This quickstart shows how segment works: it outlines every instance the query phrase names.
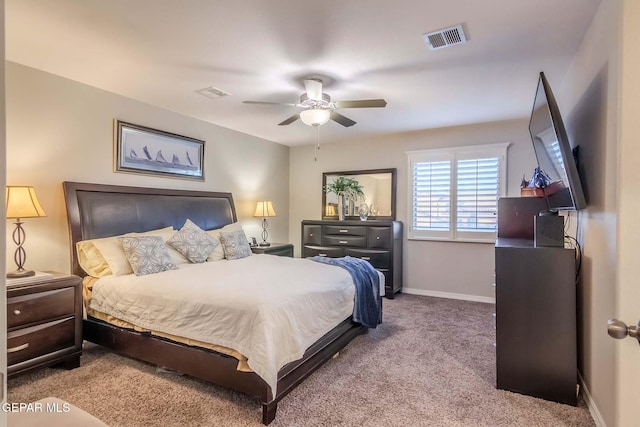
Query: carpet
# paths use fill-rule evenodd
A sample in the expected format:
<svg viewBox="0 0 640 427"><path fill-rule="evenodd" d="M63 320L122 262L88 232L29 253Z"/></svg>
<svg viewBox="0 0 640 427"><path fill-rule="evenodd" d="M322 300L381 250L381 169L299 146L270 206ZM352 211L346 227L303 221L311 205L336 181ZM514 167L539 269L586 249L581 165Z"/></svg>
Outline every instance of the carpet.
<svg viewBox="0 0 640 427"><path fill-rule="evenodd" d="M279 402L277 415L272 427L297 426L581 426L595 426L583 399L574 407L496 389L493 305L481 303L400 294L394 300L384 299L383 324L351 342L336 359L331 360ZM85 342L80 368L73 370L46 368L8 380L8 402L28 402L51 396L65 400L101 419L112 427L167 426L261 426L261 409L258 402L241 394L178 374L157 372L157 367L110 353L102 347Z"/></svg>

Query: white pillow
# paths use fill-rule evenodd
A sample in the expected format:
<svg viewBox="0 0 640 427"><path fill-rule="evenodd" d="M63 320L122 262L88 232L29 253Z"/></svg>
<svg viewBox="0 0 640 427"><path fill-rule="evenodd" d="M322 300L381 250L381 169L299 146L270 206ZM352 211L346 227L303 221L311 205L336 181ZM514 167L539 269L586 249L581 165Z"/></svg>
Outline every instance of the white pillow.
<svg viewBox="0 0 640 427"><path fill-rule="evenodd" d="M134 273L128 261L118 237L123 237L155 235L161 236L164 242L171 238L176 231L170 226L164 228L141 233L128 233L124 235L83 241L77 242L76 246L79 264L88 275L96 277L101 277L109 275L115 275L117 276ZM170 255L176 264L188 263L188 260L173 248L168 248Z"/></svg>
<svg viewBox="0 0 640 427"><path fill-rule="evenodd" d="M219 229L211 230L206 231L210 236L217 240L218 244L211 254L208 256L207 261L217 261L225 259L223 247L220 241L220 232L223 231L227 232L232 231L243 230L240 224L236 222L236 223L229 224Z"/></svg>

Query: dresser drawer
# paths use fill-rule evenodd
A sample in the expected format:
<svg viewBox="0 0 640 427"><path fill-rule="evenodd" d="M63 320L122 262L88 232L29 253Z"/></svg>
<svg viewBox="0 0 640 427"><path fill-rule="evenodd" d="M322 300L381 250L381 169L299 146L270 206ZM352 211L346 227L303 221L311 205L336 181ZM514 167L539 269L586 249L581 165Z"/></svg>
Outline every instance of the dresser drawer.
<svg viewBox="0 0 640 427"><path fill-rule="evenodd" d="M322 225L303 225L302 230L302 238L303 244L314 245L322 245Z"/></svg>
<svg viewBox="0 0 640 427"><path fill-rule="evenodd" d="M372 248L391 249L392 245L392 231L390 227L369 227L367 233L368 243L368 247Z"/></svg>
<svg viewBox="0 0 640 427"><path fill-rule="evenodd" d="M362 259L368 261L374 268L381 269L388 269L390 266L390 252L382 250L365 250L353 249L349 248L344 250L346 255Z"/></svg>
<svg viewBox="0 0 640 427"><path fill-rule="evenodd" d="M347 235L341 236L331 236L325 235L323 238L323 246L336 246L359 247L366 247L366 236L351 236Z"/></svg>
<svg viewBox="0 0 640 427"><path fill-rule="evenodd" d="M324 225L323 231L325 235L354 236L367 236L367 228L364 226L344 226Z"/></svg>
<svg viewBox="0 0 640 427"><path fill-rule="evenodd" d="M7 320L8 328L12 328L31 323L53 319L73 314L75 306L74 288L70 287L7 298Z"/></svg>
<svg viewBox="0 0 640 427"><path fill-rule="evenodd" d="M343 248L332 247L332 248L323 247L307 246L303 246L303 257L324 256L333 258L340 257L344 256L344 252Z"/></svg>
<svg viewBox="0 0 640 427"><path fill-rule="evenodd" d="M75 341L75 317L58 320L31 327L21 329L7 333L7 364L12 365L69 347L74 347Z"/></svg>

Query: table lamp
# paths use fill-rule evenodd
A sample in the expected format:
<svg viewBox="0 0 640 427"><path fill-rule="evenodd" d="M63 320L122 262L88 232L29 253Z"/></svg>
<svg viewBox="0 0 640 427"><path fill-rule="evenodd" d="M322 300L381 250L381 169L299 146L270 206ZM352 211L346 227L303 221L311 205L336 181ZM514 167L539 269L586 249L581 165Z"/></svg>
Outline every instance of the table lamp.
<svg viewBox="0 0 640 427"><path fill-rule="evenodd" d="M272 205L272 201L258 201L254 217L262 217L262 227L263 229L262 234L263 242L258 245L261 246L270 246L270 243L267 242L268 235L267 226L267 217L275 217L276 215Z"/></svg>
<svg viewBox="0 0 640 427"><path fill-rule="evenodd" d="M22 226L21 218L45 217L46 215L37 199L34 188L30 186L6 186L6 219L15 219L16 227L12 235L13 240L17 246L14 256L14 260L18 268L13 272L7 273L7 278L16 278L32 276L36 273L30 270L25 270L24 265L26 261L26 253L23 247L26 238L26 234Z"/></svg>

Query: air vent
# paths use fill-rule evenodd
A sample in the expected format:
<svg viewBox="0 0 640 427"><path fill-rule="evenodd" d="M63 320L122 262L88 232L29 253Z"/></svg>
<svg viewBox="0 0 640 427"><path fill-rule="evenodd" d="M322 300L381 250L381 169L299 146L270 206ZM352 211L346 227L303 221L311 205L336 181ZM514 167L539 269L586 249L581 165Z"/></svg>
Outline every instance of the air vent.
<svg viewBox="0 0 640 427"><path fill-rule="evenodd" d="M431 50L439 49L459 44L465 43L467 39L463 29L462 25L457 25L457 26L430 33L423 34L423 38Z"/></svg>
<svg viewBox="0 0 640 427"><path fill-rule="evenodd" d="M209 87L207 88L202 89L195 91L198 93L202 95L210 98L215 99L230 95L231 94L220 89L213 87Z"/></svg>

